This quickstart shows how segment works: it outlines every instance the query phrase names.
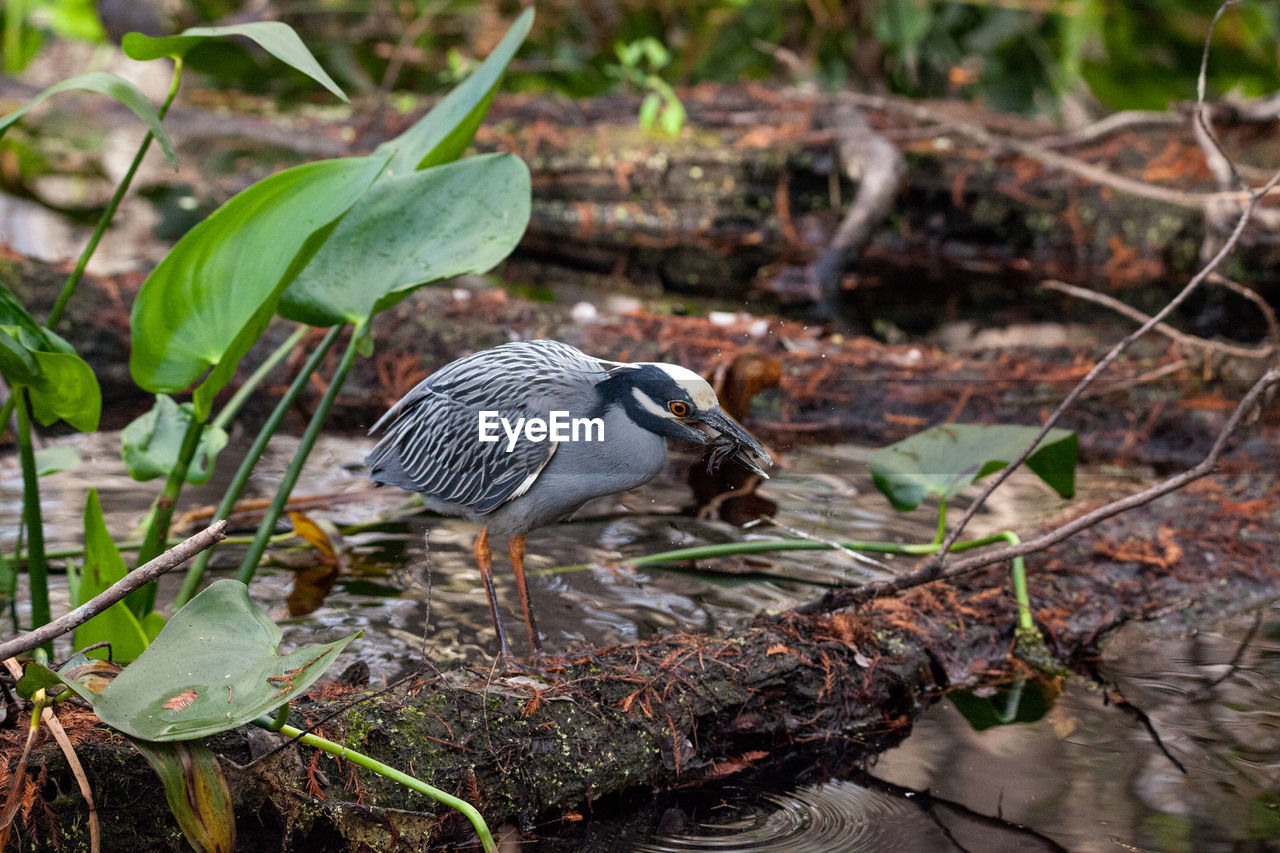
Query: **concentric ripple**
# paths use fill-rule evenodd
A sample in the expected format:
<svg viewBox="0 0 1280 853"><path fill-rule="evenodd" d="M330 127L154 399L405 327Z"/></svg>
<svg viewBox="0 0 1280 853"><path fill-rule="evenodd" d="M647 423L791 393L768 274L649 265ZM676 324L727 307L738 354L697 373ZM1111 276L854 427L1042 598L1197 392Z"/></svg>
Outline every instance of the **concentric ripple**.
<svg viewBox="0 0 1280 853"><path fill-rule="evenodd" d="M785 851L789 853L829 853L833 851L913 851L935 847L944 841L935 825L929 821L908 801L846 781L836 781L804 787L782 794L743 790L740 801L722 801L711 815L697 815L685 820L682 827L671 827L681 819L669 813L663 822L665 830L632 848L647 853L683 853L689 851Z"/></svg>

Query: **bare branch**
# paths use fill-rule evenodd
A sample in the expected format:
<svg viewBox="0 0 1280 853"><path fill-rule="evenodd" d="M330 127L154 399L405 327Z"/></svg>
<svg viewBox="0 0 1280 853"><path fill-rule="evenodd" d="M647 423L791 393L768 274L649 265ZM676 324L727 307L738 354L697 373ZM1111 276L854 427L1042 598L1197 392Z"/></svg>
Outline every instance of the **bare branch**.
<svg viewBox="0 0 1280 853"><path fill-rule="evenodd" d="M1272 344L1255 347L1241 347L1210 340L1183 332L1167 324L1160 322L1153 325L1152 330L1169 338L1176 343L1189 348L1210 350L1229 356L1248 359L1265 359L1274 356L1275 348ZM1149 315L1111 296L1088 289L1053 280L1041 282L1040 288L1062 293L1101 305L1140 323L1146 323L1151 319Z"/></svg>
<svg viewBox="0 0 1280 853"><path fill-rule="evenodd" d="M831 591L815 602L796 609L801 613L826 612L863 603L869 600L898 592L936 580L954 578L993 564L1042 550L1106 519L1145 504L1174 491L1212 472L1225 449L1228 441L1269 390L1280 385L1280 369L1271 368L1253 385L1234 411L1203 460L1192 468L1139 492L1109 503L1060 526L1015 545L988 550L945 566L931 559L923 568L932 570L927 575L921 570L889 580L852 588Z"/></svg>
<svg viewBox="0 0 1280 853"><path fill-rule="evenodd" d="M89 601L57 619L0 645L0 660L22 654L72 630L119 601L135 590L154 580L225 538L226 522L220 520L129 573L119 581Z"/></svg>

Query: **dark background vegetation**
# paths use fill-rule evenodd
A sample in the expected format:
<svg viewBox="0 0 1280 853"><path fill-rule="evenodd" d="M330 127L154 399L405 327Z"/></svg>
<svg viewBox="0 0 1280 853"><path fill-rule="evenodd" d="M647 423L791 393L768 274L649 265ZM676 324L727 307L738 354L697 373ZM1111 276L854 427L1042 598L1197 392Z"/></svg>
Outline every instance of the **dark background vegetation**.
<svg viewBox="0 0 1280 853"><path fill-rule="evenodd" d="M653 38L669 52L669 61L653 70L670 84L757 81L895 93L913 97L978 99L996 109L1076 118L1103 110L1156 109L1191 98L1207 25L1219 5L1213 0L1105 3L1098 0L982 0L978 2L789 0L750 2L743 0L631 2L550 0L538 4L538 19L511 76L513 89L554 91L572 97L604 94L620 88L618 47ZM5 5L3 41L5 69L11 73L22 69L55 34L96 41L115 40L131 29L158 35L201 24L263 18L283 20L298 29L322 63L348 91L366 95L389 87L429 93L458 80L495 44L522 4L489 0L97 0L13 0ZM1260 2L1229 9L1215 35L1209 81L1212 93L1257 96L1272 91L1276 77L1280 6ZM288 97L321 97L303 75L261 74L264 59L228 41L193 54L192 65L213 77L217 85Z"/></svg>

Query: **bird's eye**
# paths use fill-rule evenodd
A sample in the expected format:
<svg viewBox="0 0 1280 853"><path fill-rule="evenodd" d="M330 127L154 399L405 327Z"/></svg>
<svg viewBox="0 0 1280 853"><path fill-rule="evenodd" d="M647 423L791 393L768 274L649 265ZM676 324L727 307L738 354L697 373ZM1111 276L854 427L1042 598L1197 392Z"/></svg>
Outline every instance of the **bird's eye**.
<svg viewBox="0 0 1280 853"><path fill-rule="evenodd" d="M669 410L677 417L683 417L689 414L690 408L688 404L679 400L673 400L668 403Z"/></svg>

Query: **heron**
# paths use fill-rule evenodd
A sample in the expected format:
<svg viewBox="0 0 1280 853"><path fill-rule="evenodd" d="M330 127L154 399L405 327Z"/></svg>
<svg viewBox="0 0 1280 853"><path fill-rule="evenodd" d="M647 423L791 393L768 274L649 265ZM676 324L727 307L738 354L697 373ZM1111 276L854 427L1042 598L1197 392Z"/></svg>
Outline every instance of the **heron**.
<svg viewBox="0 0 1280 853"><path fill-rule="evenodd" d="M386 432L365 460L373 481L419 493L430 511L469 519L480 526L473 547L503 660L514 661L494 590L490 538L506 539L533 657L541 655L541 644L529 598L524 568L526 533L569 516L589 500L630 490L654 478L666 463L668 438L711 446L713 463L729 457L766 477L756 459L771 467L772 459L759 441L721 409L714 389L698 373L677 364L617 362L591 356L570 345L550 340L511 342L465 356L447 364L415 386L374 424L369 433Z"/></svg>

